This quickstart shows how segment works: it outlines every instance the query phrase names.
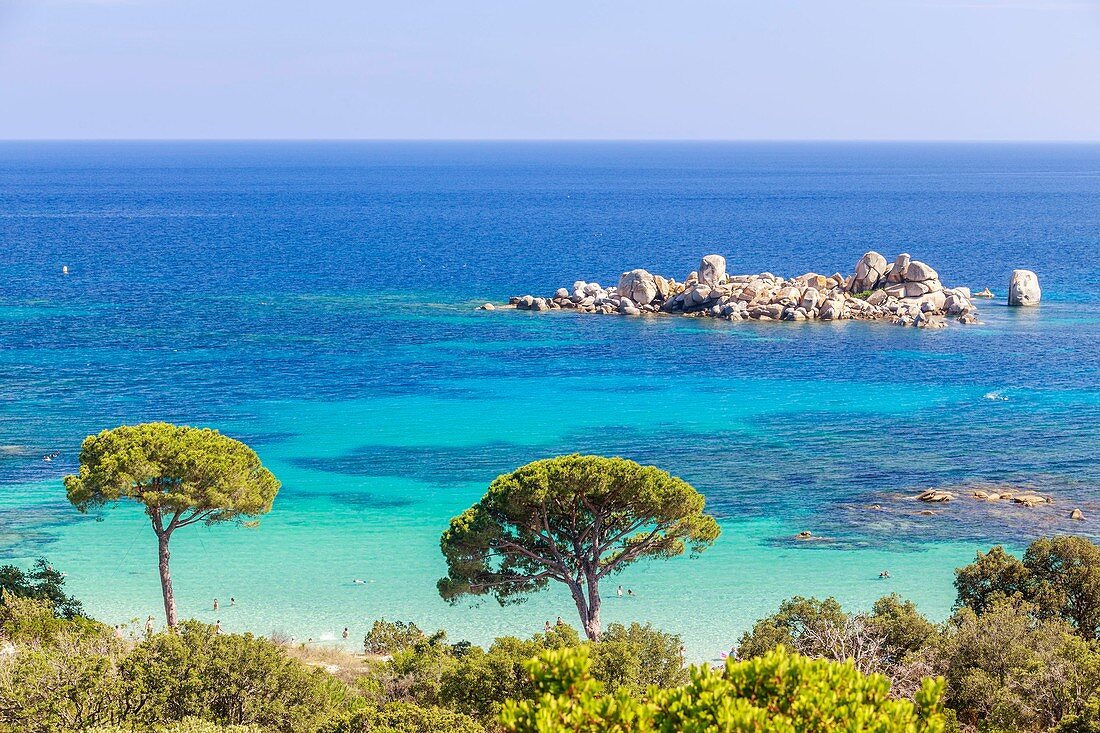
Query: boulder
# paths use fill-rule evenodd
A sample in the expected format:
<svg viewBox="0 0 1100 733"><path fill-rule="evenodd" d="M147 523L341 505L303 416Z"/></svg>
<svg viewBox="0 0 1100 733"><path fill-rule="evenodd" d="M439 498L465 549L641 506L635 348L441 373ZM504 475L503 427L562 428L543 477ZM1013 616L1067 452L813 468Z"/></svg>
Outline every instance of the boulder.
<svg viewBox="0 0 1100 733"><path fill-rule="evenodd" d="M667 299L671 292L671 282L660 276L654 276L654 281L657 291L657 298L663 301L663 300Z"/></svg>
<svg viewBox="0 0 1100 733"><path fill-rule="evenodd" d="M905 278L911 259L910 254L903 253L898 255L889 271L887 275L887 281L893 283L903 282Z"/></svg>
<svg viewBox="0 0 1100 733"><path fill-rule="evenodd" d="M987 288L986 288L976 294L972 297L991 298L995 298L994 293Z"/></svg>
<svg viewBox="0 0 1100 733"><path fill-rule="evenodd" d="M1070 514L1070 519L1075 520L1084 520L1084 515L1080 509L1073 509Z"/></svg>
<svg viewBox="0 0 1100 733"><path fill-rule="evenodd" d="M887 261L882 255L874 251L869 251L862 256L856 265L854 276L848 290L852 292L860 292L874 289L884 277L887 270Z"/></svg>
<svg viewBox="0 0 1100 733"><path fill-rule="evenodd" d="M643 305L650 303L655 299L658 293L658 288L656 280L652 274L643 269L636 269L622 273L616 291L622 296L630 299L634 304Z"/></svg>
<svg viewBox="0 0 1100 733"><path fill-rule="evenodd" d="M483 305L479 306L478 310L491 311L495 310L494 304L490 303L484 303Z"/></svg>
<svg viewBox="0 0 1100 733"><path fill-rule="evenodd" d="M1050 503L1050 499L1041 495L1030 493L1016 495L1013 499L1015 503L1020 504L1028 508L1032 508L1042 504Z"/></svg>
<svg viewBox="0 0 1100 733"><path fill-rule="evenodd" d="M711 254L703 257L698 270L698 279L700 283L713 287L721 284L726 277L726 262L723 256L715 254Z"/></svg>
<svg viewBox="0 0 1100 733"><path fill-rule="evenodd" d="M907 282L920 282L940 279L938 273L930 266L918 260L913 260L909 262L904 279Z"/></svg>
<svg viewBox="0 0 1100 733"><path fill-rule="evenodd" d="M570 296L570 292L565 288L559 288L555 293L555 299L568 299Z"/></svg>
<svg viewBox="0 0 1100 733"><path fill-rule="evenodd" d="M955 495L950 492L931 488L919 494L916 498L921 501L932 503L944 503L955 499Z"/></svg>
<svg viewBox="0 0 1100 733"><path fill-rule="evenodd" d="M1031 306L1039 304L1041 297L1041 291L1037 275L1032 270L1013 270L1010 279L1008 293L1008 306Z"/></svg>

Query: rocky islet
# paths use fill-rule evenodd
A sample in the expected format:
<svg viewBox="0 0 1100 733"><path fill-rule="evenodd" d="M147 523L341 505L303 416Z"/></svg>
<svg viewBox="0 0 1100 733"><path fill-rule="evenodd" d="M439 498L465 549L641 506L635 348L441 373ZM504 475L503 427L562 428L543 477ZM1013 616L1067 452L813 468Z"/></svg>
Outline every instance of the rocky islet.
<svg viewBox="0 0 1100 733"><path fill-rule="evenodd" d="M550 298L528 295L510 297L508 305L520 310L543 311L564 310L611 315L677 314L692 317L711 317L734 321L881 320L904 326L942 329L950 318L965 324L978 323L978 312L968 287L944 287L935 268L902 252L892 261L872 250L860 257L851 275L808 273L787 279L768 272L749 275L727 274L726 259L717 253L704 256L698 267L681 282L637 268L622 273L616 286L605 287L596 282L575 281L571 288L561 287ZM1035 291L1039 290L1037 277L1029 272ZM480 307L489 311L497 307L487 303Z"/></svg>

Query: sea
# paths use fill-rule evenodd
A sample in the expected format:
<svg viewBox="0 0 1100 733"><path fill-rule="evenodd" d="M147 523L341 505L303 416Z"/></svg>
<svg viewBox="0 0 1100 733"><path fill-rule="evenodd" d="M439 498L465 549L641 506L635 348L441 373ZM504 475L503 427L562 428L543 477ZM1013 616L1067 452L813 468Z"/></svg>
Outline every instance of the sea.
<svg viewBox="0 0 1100 733"><path fill-rule="evenodd" d="M435 588L446 567L438 544L450 518L478 500L494 477L534 459L575 452L622 456L668 470L701 490L723 533L701 556L638 563L605 583L604 623L639 621L683 636L690 659L714 659L786 597L833 596L854 611L896 592L939 621L952 613L954 571L996 543L1018 552L1039 535L1100 533L1100 146L1071 144L448 142L0 142L0 564L26 565L47 557L91 615L115 625L162 614L154 534L139 508L122 505L80 514L65 499L62 476L75 471L82 438L105 428L151 420L214 427L253 446L283 484L272 511L255 526L187 527L172 539L172 571L181 615L243 631L355 648L374 619L404 620L481 644L501 635L531 636L557 617L577 623L567 590L553 586L518 605L445 603ZM579 279L613 286L621 272L638 267L682 280L707 253L722 254L731 273L849 273L867 250L922 259L949 285L992 290L996 298L978 301L981 324L926 331L878 322L734 323L711 319L475 310L518 294L548 294ZM1039 307L1009 308L1004 297L1014 268L1035 270L1044 289ZM973 490L1039 491L1053 502L1033 509L969 498ZM913 497L930 486L954 491L957 501L929 507Z"/></svg>

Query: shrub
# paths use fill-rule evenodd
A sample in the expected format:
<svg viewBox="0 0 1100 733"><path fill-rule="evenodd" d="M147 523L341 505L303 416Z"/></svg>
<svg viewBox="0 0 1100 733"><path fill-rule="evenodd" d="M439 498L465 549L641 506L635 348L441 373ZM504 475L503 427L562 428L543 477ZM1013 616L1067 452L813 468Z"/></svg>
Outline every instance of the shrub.
<svg viewBox="0 0 1100 733"><path fill-rule="evenodd" d="M530 665L536 690L535 700L507 702L500 718L506 730L521 733L548 733L612 731L733 731L737 730L804 731L864 730L885 733L942 733L945 723L939 700L944 683L927 679L913 701L889 699L889 680L879 675L863 676L850 664L811 659L778 648L744 663L728 660L725 669L693 668L687 685L668 689L653 689L646 700L633 699L624 689L609 696L591 675L588 648L546 652Z"/></svg>

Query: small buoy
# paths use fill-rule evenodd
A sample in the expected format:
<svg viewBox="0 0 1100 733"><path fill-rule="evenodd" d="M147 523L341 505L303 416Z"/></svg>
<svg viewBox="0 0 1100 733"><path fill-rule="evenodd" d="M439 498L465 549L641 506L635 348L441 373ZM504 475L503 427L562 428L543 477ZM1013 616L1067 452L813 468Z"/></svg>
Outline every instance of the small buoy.
<svg viewBox="0 0 1100 733"><path fill-rule="evenodd" d="M67 266L68 265L63 265L62 269L62 273L63 275L67 275L69 274L69 270Z"/></svg>

